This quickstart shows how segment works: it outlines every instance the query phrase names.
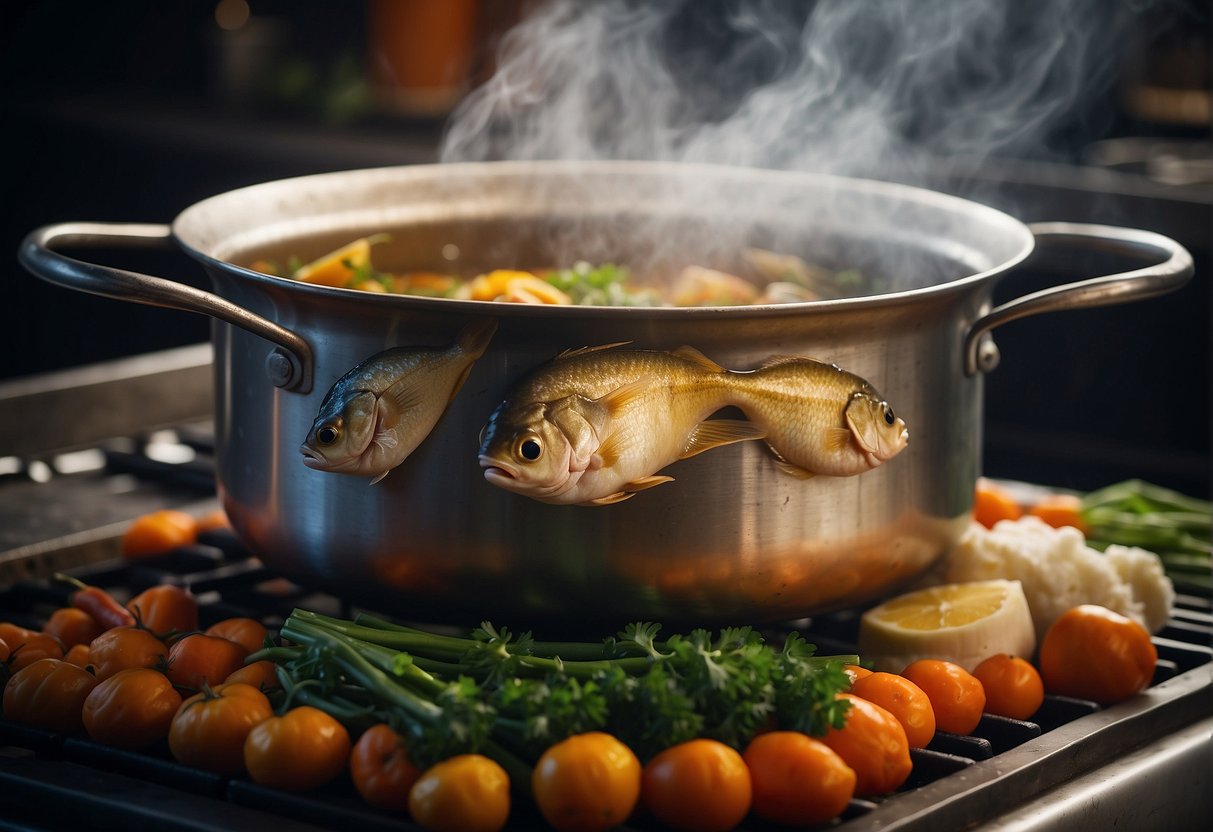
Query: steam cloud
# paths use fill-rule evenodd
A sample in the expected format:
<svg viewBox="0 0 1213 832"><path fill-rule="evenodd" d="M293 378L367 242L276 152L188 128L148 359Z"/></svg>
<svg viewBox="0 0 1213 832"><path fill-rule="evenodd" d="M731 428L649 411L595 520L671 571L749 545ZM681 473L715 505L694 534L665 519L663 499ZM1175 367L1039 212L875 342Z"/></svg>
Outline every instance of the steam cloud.
<svg viewBox="0 0 1213 832"><path fill-rule="evenodd" d="M895 170L904 175L926 156L975 158L1027 149L1042 156L1051 131L1095 92L1110 88L1121 51L1112 47L1134 15L1122 4L1096 0L824 0L820 2L654 2L554 0L538 6L502 40L494 76L464 101L449 123L442 150L443 161L480 161L496 159L634 159L704 162L869 175Z"/></svg>

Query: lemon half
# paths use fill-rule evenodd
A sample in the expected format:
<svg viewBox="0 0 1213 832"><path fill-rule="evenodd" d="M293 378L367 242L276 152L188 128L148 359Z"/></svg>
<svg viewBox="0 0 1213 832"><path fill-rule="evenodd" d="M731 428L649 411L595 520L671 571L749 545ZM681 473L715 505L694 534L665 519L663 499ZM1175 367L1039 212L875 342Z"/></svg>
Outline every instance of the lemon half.
<svg viewBox="0 0 1213 832"><path fill-rule="evenodd" d="M1036 647L1035 629L1021 583L1016 580L991 580L975 582L948 584L915 591L894 598L865 612L861 617L858 644L861 660L882 671L899 673L911 662L924 658L945 659L972 671L978 663L994 654L1003 653L1030 658Z"/></svg>

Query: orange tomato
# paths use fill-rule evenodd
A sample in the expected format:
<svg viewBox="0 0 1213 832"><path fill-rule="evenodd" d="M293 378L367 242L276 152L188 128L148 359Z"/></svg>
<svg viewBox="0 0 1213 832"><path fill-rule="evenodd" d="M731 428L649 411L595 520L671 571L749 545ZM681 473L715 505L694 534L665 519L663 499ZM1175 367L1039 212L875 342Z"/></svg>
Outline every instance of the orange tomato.
<svg viewBox="0 0 1213 832"><path fill-rule="evenodd" d="M222 684L190 697L182 702L172 720L168 736L169 748L174 758L185 764L221 774L238 774L244 771L244 745L250 730L273 715L273 709L265 695L254 687L243 684Z"/></svg>
<svg viewBox="0 0 1213 832"><path fill-rule="evenodd" d="M508 820L510 808L509 780L506 772L498 763L480 754L461 754L440 762L423 772L409 791L409 812L413 820L425 829L437 832L498 832Z"/></svg>
<svg viewBox="0 0 1213 832"><path fill-rule="evenodd" d="M987 478L979 478L976 484L973 512L974 519L987 528L992 528L995 523L1005 519L1014 520L1020 518L1023 513L1021 506L1007 490Z"/></svg>
<svg viewBox="0 0 1213 832"><path fill-rule="evenodd" d="M199 691L204 685L214 686L221 684L234 672L242 667L247 653L244 647L223 637L194 633L175 642L169 652L167 675L176 687Z"/></svg>
<svg viewBox="0 0 1213 832"><path fill-rule="evenodd" d="M885 709L850 693L839 693L838 697L847 700L850 704L843 729L831 728L821 740L839 755L856 774L855 795L860 796L873 796L889 793L901 786L909 775L912 765L905 731L895 717Z"/></svg>
<svg viewBox="0 0 1213 832"><path fill-rule="evenodd" d="M364 731L354 746L349 759L350 774L356 789L366 802L378 808L391 811L407 811L409 791L422 773L409 758L404 738L386 723L380 723Z"/></svg>
<svg viewBox="0 0 1213 832"><path fill-rule="evenodd" d="M569 737L549 747L537 762L532 774L532 791L540 812L551 826L561 832L599 832L615 827L627 819L637 804L641 787L641 765L633 752L615 737L603 732L587 732Z"/></svg>
<svg viewBox="0 0 1213 832"><path fill-rule="evenodd" d="M755 737L745 751L743 757L751 775L753 813L764 820L780 824L802 826L826 823L841 814L853 796L857 779L856 774L837 753L822 742L799 732L775 731Z"/></svg>
<svg viewBox="0 0 1213 832"><path fill-rule="evenodd" d="M859 679L870 675L874 672L859 665L855 665L847 664L843 669L850 679L852 685Z"/></svg>
<svg viewBox="0 0 1213 832"><path fill-rule="evenodd" d="M1071 494L1060 493L1047 495L1028 508L1027 514L1037 517L1049 525L1055 528L1066 526L1072 526L1087 534L1088 527L1082 515L1082 501L1080 497Z"/></svg>
<svg viewBox="0 0 1213 832"><path fill-rule="evenodd" d="M63 660L83 669L92 664L90 648L88 644L76 644L69 649L64 655Z"/></svg>
<svg viewBox="0 0 1213 832"><path fill-rule="evenodd" d="M0 639L5 642L9 649L8 666L10 671L14 672L22 669L41 659L47 658L62 659L64 652L64 646L55 636L27 629L4 621L0 626Z"/></svg>
<svg viewBox="0 0 1213 832"><path fill-rule="evenodd" d="M90 643L90 655L98 680L105 680L123 670L137 668L164 668L168 659L168 649L153 633L136 626L110 628Z"/></svg>
<svg viewBox="0 0 1213 832"><path fill-rule="evenodd" d="M54 610L42 631L57 638L66 649L82 644L86 645L103 632L103 628L85 611L72 607L67 607Z"/></svg>
<svg viewBox="0 0 1213 832"><path fill-rule="evenodd" d="M931 701L924 691L907 678L892 673L876 672L857 680L850 689L851 693L876 704L888 711L901 723L911 748L925 748L933 738L936 728L936 721Z"/></svg>
<svg viewBox="0 0 1213 832"><path fill-rule="evenodd" d="M263 692L274 690L281 687L277 674L275 662L267 660L261 660L243 666L234 671L224 680L224 684L240 683L252 685Z"/></svg>
<svg viewBox="0 0 1213 832"><path fill-rule="evenodd" d="M134 750L143 749L165 738L168 734L174 716L183 699L163 673L147 668L133 668L121 671L98 683L85 700L82 715L85 729L93 740L109 745Z"/></svg>
<svg viewBox="0 0 1213 832"><path fill-rule="evenodd" d="M163 637L191 632L198 629L198 604L194 595L188 590L168 583L151 587L132 598L126 605L142 626Z"/></svg>
<svg viewBox="0 0 1213 832"><path fill-rule="evenodd" d="M676 829L698 832L723 832L736 826L748 813L752 800L752 785L749 770L740 754L729 746L712 739L700 738L678 744L659 753L651 759L642 771L641 799L645 807L662 823Z"/></svg>
<svg viewBox="0 0 1213 832"><path fill-rule="evenodd" d="M121 551L126 558L136 558L163 553L179 547L193 544L197 538L197 520L191 515L182 511L169 509L152 512L136 518L127 529L121 541Z"/></svg>
<svg viewBox="0 0 1213 832"><path fill-rule="evenodd" d="M969 734L977 727L986 704L986 695L981 682L962 667L949 661L934 659L921 659L910 664L901 674L923 690L931 702L938 730L958 734Z"/></svg>
<svg viewBox="0 0 1213 832"><path fill-rule="evenodd" d="M972 673L981 682L986 695L985 712L1025 721L1037 711L1043 702L1044 690L1041 676L1033 665L1023 658L1006 654L998 654L981 661Z"/></svg>
<svg viewBox="0 0 1213 832"><path fill-rule="evenodd" d="M230 528L230 522L224 510L222 509L216 509L197 518L196 527L198 533L219 529Z"/></svg>
<svg viewBox="0 0 1213 832"><path fill-rule="evenodd" d="M226 619L218 622L205 630L205 634L225 638L242 646L249 654L263 648L267 633L266 628L257 620L250 618L239 617Z"/></svg>
<svg viewBox="0 0 1213 832"><path fill-rule="evenodd" d="M86 699L98 682L92 674L72 664L54 658L42 658L29 664L12 675L3 691L3 710L5 717L14 721L52 731L79 731L83 726L81 713Z"/></svg>
<svg viewBox="0 0 1213 832"><path fill-rule="evenodd" d="M261 722L248 733L243 750L245 768L254 781L260 784L289 791L304 791L319 787L333 780L345 769L350 755L351 745L348 732L342 724L325 712L310 706L298 706L281 716L273 716Z"/></svg>
<svg viewBox="0 0 1213 832"><path fill-rule="evenodd" d="M1042 641L1039 653L1040 670L1045 690L1051 693L1091 700L1102 705L1109 705L1126 699L1146 688L1151 682L1157 661L1157 652L1148 632L1132 619L1098 605L1082 605L1065 612L1051 625Z"/></svg>

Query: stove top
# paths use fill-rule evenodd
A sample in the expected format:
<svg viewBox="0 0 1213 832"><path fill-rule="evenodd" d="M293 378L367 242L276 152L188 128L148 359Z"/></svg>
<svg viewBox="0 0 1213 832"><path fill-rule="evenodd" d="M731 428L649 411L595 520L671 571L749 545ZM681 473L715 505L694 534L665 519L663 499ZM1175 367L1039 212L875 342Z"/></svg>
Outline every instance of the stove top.
<svg viewBox="0 0 1213 832"><path fill-rule="evenodd" d="M1202 828L1213 813L1213 775L1208 764L1213 745L1213 609L1205 598L1181 596L1168 626L1154 637L1160 660L1151 688L1132 700L1106 708L1081 700L1051 695L1030 723L987 715L972 736L938 734L927 749L915 750L912 777L899 791L879 800L854 800L833 828L849 830L1029 829ZM124 600L152 585L168 582L188 586L199 598L202 627L234 615L254 617L274 630L296 606L344 618L357 612L339 598L274 575L226 529L204 532L197 544L150 558L122 560L119 539L128 521L144 512L172 506L199 513L214 509L212 433L206 412L172 416L156 404L164 395L149 399L143 427L132 427L120 438L98 436L95 423L55 434L56 442L43 452L0 458L0 587L0 619L40 628L52 610L68 602L69 588L49 579L54 571L65 571ZM177 764L164 746L137 754L0 720L0 828L50 829L83 817L101 828L243 829L416 829L411 823L362 804L347 777L306 796L282 793L241 778L220 777ZM139 373L155 374L160 391L191 384L209 393L208 351L196 350L188 357L174 351L163 364L144 361L141 368L107 368L113 378L88 394L104 398L116 389L131 390ZM850 611L793 623L823 653L854 652L859 613ZM45 383L0 387L0 425L49 396L67 396L68 387ZM87 397L76 388L76 413Z"/></svg>

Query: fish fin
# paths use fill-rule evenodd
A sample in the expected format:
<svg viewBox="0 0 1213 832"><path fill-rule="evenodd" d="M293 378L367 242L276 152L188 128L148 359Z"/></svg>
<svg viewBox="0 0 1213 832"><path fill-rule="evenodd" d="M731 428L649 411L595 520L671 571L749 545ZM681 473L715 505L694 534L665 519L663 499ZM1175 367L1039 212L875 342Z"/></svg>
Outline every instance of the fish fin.
<svg viewBox="0 0 1213 832"><path fill-rule="evenodd" d="M803 356L789 355L784 354L768 356L760 365L758 369L762 369L787 364L809 362L820 364L826 363L818 360Z"/></svg>
<svg viewBox="0 0 1213 832"><path fill-rule="evenodd" d="M632 343L631 341L622 341L601 345L567 349L557 355L557 360L608 350L623 346Z"/></svg>
<svg viewBox="0 0 1213 832"><path fill-rule="evenodd" d="M603 506L618 503L629 499L634 496L634 492L628 492L620 491L609 495L584 502L579 505L586 506Z"/></svg>
<svg viewBox="0 0 1213 832"><path fill-rule="evenodd" d="M383 410L384 401L389 402L395 406L397 416L419 406L424 401L425 392L416 374L410 374L388 387L381 396L379 405L381 414L382 426L389 428L394 426L398 419L392 419L389 423Z"/></svg>
<svg viewBox="0 0 1213 832"><path fill-rule="evenodd" d="M766 431L751 422L743 420L718 419L705 421L695 426L689 435L679 458L685 459L714 448L742 441L762 439L766 436Z"/></svg>
<svg viewBox="0 0 1213 832"><path fill-rule="evenodd" d="M633 493L649 489L665 483L674 481L673 476L661 475L650 475L652 476L643 477L625 484L622 488L623 492Z"/></svg>
<svg viewBox="0 0 1213 832"><path fill-rule="evenodd" d="M468 378L473 366L469 363L461 372L453 386L448 401L448 405L452 402Z"/></svg>
<svg viewBox="0 0 1213 832"><path fill-rule="evenodd" d="M378 483L386 477L389 472L394 469L390 468L385 470L370 480L370 485L374 485Z"/></svg>
<svg viewBox="0 0 1213 832"><path fill-rule="evenodd" d="M481 320L474 320L465 325L458 335L457 343L461 351L465 353L469 359L474 361L483 355L496 331L498 324L494 317Z"/></svg>
<svg viewBox="0 0 1213 832"><path fill-rule="evenodd" d="M594 401L607 408L608 413L613 414L625 407L646 392L652 383L649 376L642 377L627 383L600 397Z"/></svg>
<svg viewBox="0 0 1213 832"><path fill-rule="evenodd" d="M801 480L807 480L813 478L817 474L806 469L781 459L777 459L775 463L777 468L789 475Z"/></svg>
<svg viewBox="0 0 1213 832"><path fill-rule="evenodd" d="M613 466L619 459L627 445L626 440L621 432L615 431L610 434L600 446L591 463L591 467L595 469Z"/></svg>
<svg viewBox="0 0 1213 832"><path fill-rule="evenodd" d="M836 427L827 429L824 443L825 447L828 451L839 451L846 447L851 438L851 431L845 428L840 428Z"/></svg>
<svg viewBox="0 0 1213 832"><path fill-rule="evenodd" d="M713 373L722 373L727 372L727 370L709 358L697 349L688 345L683 345L672 351L672 355L697 365Z"/></svg>

